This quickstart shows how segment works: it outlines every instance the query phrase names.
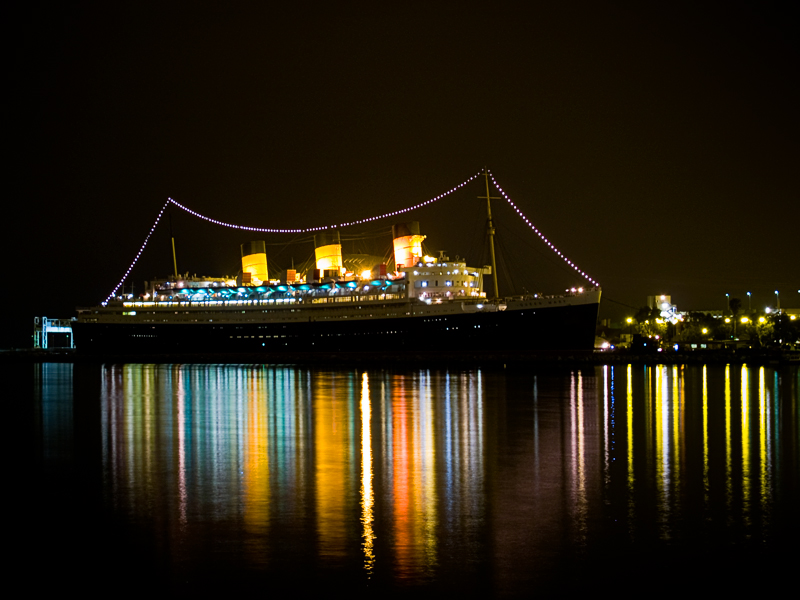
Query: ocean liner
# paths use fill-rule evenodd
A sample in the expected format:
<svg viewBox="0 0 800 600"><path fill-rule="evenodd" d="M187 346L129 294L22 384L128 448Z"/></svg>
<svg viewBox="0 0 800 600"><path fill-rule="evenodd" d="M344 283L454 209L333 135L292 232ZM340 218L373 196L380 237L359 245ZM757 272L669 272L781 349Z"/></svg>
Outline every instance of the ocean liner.
<svg viewBox="0 0 800 600"><path fill-rule="evenodd" d="M98 307L80 308L73 329L77 351L89 354L185 355L344 353L467 352L500 351L504 353L592 349L601 292L599 288L574 288L561 295L536 294L499 298L495 276L493 290L484 290L484 276L496 273L490 200L487 183L488 228L492 265L476 267L459 258L425 256L418 222L399 223L392 227L393 261L357 271L342 255L342 244L336 232L315 235L315 266L304 274L287 269L278 280L268 276L265 242L250 242L242 245L242 268L236 279L178 276L146 283L146 291L136 297L117 295Z"/></svg>

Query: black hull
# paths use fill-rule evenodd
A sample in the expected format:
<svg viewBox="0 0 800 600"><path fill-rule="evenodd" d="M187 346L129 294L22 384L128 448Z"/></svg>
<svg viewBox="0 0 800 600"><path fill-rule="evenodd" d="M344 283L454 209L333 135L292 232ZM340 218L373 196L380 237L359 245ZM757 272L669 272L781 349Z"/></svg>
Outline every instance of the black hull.
<svg viewBox="0 0 800 600"><path fill-rule="evenodd" d="M528 309L456 314L444 316L420 316L362 320L352 319L322 322L168 323L126 323L76 322L72 327L78 353L96 355L191 355L259 354L360 353L475 352L523 353L558 350L590 350L594 347L595 329L599 303Z"/></svg>

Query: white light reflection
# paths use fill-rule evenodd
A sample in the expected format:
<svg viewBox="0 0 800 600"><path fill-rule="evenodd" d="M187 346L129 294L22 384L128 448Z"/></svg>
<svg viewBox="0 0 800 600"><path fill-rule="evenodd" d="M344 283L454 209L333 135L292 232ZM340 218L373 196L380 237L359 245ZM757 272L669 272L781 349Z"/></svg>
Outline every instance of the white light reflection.
<svg viewBox="0 0 800 600"><path fill-rule="evenodd" d="M760 489L761 511L766 525L766 520L769 513L769 506L771 498L771 474L772 470L771 459L771 438L770 423L768 417L768 405L769 395L766 390L765 381L765 370L762 365L759 370L759 414L760 418L759 429L759 438L760 446L759 450L760 460Z"/></svg>
<svg viewBox="0 0 800 600"><path fill-rule="evenodd" d="M179 515L179 522L182 529L185 529L187 521L187 500L186 461L186 429L188 425L186 416L185 405L187 401L185 386L183 379L183 370L179 368L175 370L177 382L177 399L178 420L177 424L178 436L178 461Z"/></svg>
<svg viewBox="0 0 800 600"><path fill-rule="evenodd" d="M575 523L577 536L576 542L581 546L585 544L587 533L587 519L588 501L586 493L586 468L584 411L583 384L581 372L577 371L577 378L574 372L571 376L570 402L571 422L571 434L572 450L571 454L574 504L574 514L573 518Z"/></svg>
<svg viewBox="0 0 800 600"><path fill-rule="evenodd" d="M634 436L633 407L633 392L632 367L630 363L627 366L627 385L626 408L627 436L627 485L628 495L627 502L628 526L629 534L633 537L635 518L634 487L635 480L634 473Z"/></svg>
<svg viewBox="0 0 800 600"><path fill-rule="evenodd" d="M605 364L602 368L603 376L603 421L604 425L602 429L604 448L604 483L606 488L610 485L611 439L614 430L611 402L609 396L614 394L608 389L614 384L609 382L609 366Z"/></svg>

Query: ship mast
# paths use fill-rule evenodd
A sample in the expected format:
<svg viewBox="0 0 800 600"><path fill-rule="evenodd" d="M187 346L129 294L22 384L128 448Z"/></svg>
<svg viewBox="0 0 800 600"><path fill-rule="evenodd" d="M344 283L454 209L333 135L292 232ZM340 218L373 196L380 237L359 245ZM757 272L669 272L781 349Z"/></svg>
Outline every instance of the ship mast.
<svg viewBox="0 0 800 600"><path fill-rule="evenodd" d="M169 211L169 218L170 232L172 247L173 262L174 272L174 276L177 281L178 278L178 273L177 266L175 245L173 229L172 228L172 224L171 211Z"/></svg>
<svg viewBox="0 0 800 600"><path fill-rule="evenodd" d="M490 194L488 172L488 170L485 166L484 171L486 190L486 196L482 196L477 198L487 200L487 211L488 217L487 228L489 239L489 243L494 289L494 298L499 298L498 284L498 280L496 264L494 242L494 238L495 230L493 225L490 200L493 199L501 199L498 197L491 197Z"/></svg>

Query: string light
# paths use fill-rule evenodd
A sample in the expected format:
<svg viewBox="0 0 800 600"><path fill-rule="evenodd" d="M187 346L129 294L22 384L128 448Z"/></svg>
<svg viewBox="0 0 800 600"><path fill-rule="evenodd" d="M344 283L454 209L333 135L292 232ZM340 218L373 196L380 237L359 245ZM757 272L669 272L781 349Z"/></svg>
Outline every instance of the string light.
<svg viewBox="0 0 800 600"><path fill-rule="evenodd" d="M213 224L230 228L256 232L273 233L306 233L361 224L410 212L433 203L453 193L478 177L481 173L477 173L449 190L426 201L403 209L336 225L322 226L306 228L267 228L246 226L227 223L203 215L183 205L171 198L164 204L139 251L122 278L103 303L104 306L116 293L123 284L137 262L167 207L172 204L190 214Z"/></svg>
<svg viewBox="0 0 800 600"><path fill-rule="evenodd" d="M138 261L155 229L172 199L168 199L168 201L164 204L151 228L138 252L122 278L103 303L104 307L108 302L116 293L123 284L135 265Z"/></svg>
<svg viewBox="0 0 800 600"><path fill-rule="evenodd" d="M247 231L269 233L307 233L362 224L410 212L434 203L458 190L477 178L482 174L477 173L447 191L418 204L398 210L339 224L304 228L271 228L247 226L228 223L208 217L183 205L172 198L168 198L160 211L137 254L121 279L103 303L105 305L114 297L129 275L141 256L159 222L167 208L171 204L198 218L219 226ZM498 184L494 176L488 171L490 177L494 185L523 221L537 234L539 238L572 268L595 286L600 285L565 256L544 236L511 200Z"/></svg>
<svg viewBox="0 0 800 600"><path fill-rule="evenodd" d="M443 193L418 204L398 210L353 221L330 225L305 228L268 228L247 226L228 223L205 216L183 205L171 198L167 202L171 203L192 215L213 224L230 228L256 232L271 233L307 233L361 224L410 212L431 204L451 194L480 176L479 172L466 180Z"/></svg>
<svg viewBox="0 0 800 600"><path fill-rule="evenodd" d="M578 273L598 288L600 284L583 271L573 262L569 259L549 241L511 200L499 185L492 173L488 171L490 177L495 187L501 194L520 217L538 236L550 248L570 266Z"/></svg>

